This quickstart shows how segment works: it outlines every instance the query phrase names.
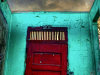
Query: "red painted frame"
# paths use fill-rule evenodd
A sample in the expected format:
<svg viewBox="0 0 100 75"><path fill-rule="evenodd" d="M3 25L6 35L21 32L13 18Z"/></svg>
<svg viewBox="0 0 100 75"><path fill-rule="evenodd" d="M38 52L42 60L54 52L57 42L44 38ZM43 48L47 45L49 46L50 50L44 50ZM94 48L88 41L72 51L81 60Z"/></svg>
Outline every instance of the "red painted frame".
<svg viewBox="0 0 100 75"><path fill-rule="evenodd" d="M58 44L58 45L60 44L65 47L64 48L67 48L67 49L64 50L67 50L67 51L65 51L64 55L62 55L62 57L66 56L67 57L65 54L65 53L68 53L68 44L67 43L68 42L68 38L67 37L68 37L68 30L67 30L67 27L52 27L51 29L43 29L42 27L28 27L28 30L27 30L27 40L26 41L27 41L27 47L26 47L26 50L29 46L35 43L35 44L39 44L40 43L41 45L44 44L45 45L45 44L56 44L57 45ZM30 40L30 31L62 31L65 32L65 40L56 40L56 41L55 40ZM27 56L30 56L31 53L31 50L30 50L30 53L28 51ZM66 64L68 63L65 64L65 63L62 64L64 66L65 65L67 66ZM58 53L62 53L58 51ZM66 70L66 74L67 74L67 70ZM30 58L27 61L30 60ZM61 74L61 75L64 75L64 74ZM36 50L38 50L38 49L36 49ZM50 51L49 49L48 51ZM59 75L58 73L57 75ZM58 50L59 50L59 47ZM61 59L64 60L64 59ZM28 75L26 74L26 75ZM37 48L38 48L38 47ZM35 50L35 49L34 50ZM52 50L52 49L51 49ZM27 50L26 51L27 51ZM45 51L45 50L44 50ZM37 51L38 52L38 51ZM46 51L47 52L47 51ZM28 57L27 57L28 58ZM67 61L68 62L68 61ZM45 67L45 66L44 66ZM64 68L64 67L63 67ZM59 69L58 69L59 70ZM56 75L56 74L55 74Z"/></svg>

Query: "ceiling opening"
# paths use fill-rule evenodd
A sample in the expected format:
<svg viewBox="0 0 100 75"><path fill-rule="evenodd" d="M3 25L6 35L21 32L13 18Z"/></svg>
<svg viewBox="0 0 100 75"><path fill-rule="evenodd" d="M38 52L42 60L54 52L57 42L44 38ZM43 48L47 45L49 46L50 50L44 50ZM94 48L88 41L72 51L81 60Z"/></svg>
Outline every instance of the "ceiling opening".
<svg viewBox="0 0 100 75"><path fill-rule="evenodd" d="M93 4L94 0L7 0L7 1L12 12L27 11L80 11L78 12L90 11L91 8Z"/></svg>

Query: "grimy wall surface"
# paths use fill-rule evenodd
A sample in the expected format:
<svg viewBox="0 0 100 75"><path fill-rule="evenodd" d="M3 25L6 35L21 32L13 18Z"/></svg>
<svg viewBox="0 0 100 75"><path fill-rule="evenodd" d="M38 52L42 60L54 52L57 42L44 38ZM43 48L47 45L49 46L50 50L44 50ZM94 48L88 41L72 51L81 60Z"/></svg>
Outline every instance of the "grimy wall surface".
<svg viewBox="0 0 100 75"><path fill-rule="evenodd" d="M12 13L12 17L11 30L10 39L8 55L7 65L6 68L5 75L24 75L25 65L25 57L26 47L26 43L27 27L29 26L38 27L44 25L52 25L52 27L68 27L68 55L69 65L69 69L74 72L74 75L89 75L90 73L93 69L94 62L93 57L93 55L91 47L91 39L90 35L91 35L90 31L89 14L90 13L77 13L59 12L30 12L28 13Z"/></svg>
<svg viewBox="0 0 100 75"><path fill-rule="evenodd" d="M7 49L6 58L5 71L4 75L24 75L25 67L25 58L26 46L26 42L27 30L28 26L38 27L44 25L52 25L52 27L68 27L68 52L69 68L73 73L74 71L74 75L90 75L90 73L93 69L94 71L94 55L91 43L91 35L90 20L92 20L88 17L90 16L89 13L79 13L61 12L33 12L15 13L11 13L8 7L9 6L5 6L4 5L8 4L5 2L0 5L4 6L2 7L2 10L7 21L9 29L9 35Z"/></svg>
<svg viewBox="0 0 100 75"><path fill-rule="evenodd" d="M8 30L8 26L5 18L4 17L2 12L0 8L0 75L3 75L5 62L5 58L6 50L6 44L7 46L6 42L7 44L7 38Z"/></svg>
<svg viewBox="0 0 100 75"><path fill-rule="evenodd" d="M9 45L10 37L11 27L10 29L11 25L11 12L8 6L7 2L1 2L1 9L3 13L4 18L5 17L7 25L6 28L8 32L7 33L7 40L6 49L5 53L6 51L5 60L5 68L4 69L6 73L7 65L7 60L10 60L8 59L8 55ZM4 30L5 32L5 29Z"/></svg>

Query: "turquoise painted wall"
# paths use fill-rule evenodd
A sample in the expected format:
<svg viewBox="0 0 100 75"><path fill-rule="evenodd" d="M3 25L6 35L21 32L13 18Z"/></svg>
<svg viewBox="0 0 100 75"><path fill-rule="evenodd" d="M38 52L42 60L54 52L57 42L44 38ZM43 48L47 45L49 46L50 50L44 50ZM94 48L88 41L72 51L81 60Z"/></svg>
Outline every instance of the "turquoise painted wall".
<svg viewBox="0 0 100 75"><path fill-rule="evenodd" d="M10 27L12 19L11 20L12 15L11 17L12 14L9 7L7 2L5 1L6 2L1 2L1 9L3 13L5 18L6 18L9 28L10 30Z"/></svg>
<svg viewBox="0 0 100 75"><path fill-rule="evenodd" d="M91 47L91 36L89 18L89 13L78 13L60 12L27 12L29 13L25 12L27 13L12 13L11 33L10 38L9 48L8 55L7 65L6 67L7 69L5 70L6 74L4 75L24 75L25 66L25 59L26 43L27 27L29 26L38 27L44 25L52 25L54 27L68 27L68 53L69 65L69 69L74 72L74 75L89 75L92 70L93 70L94 66L93 66L94 64L93 55Z"/></svg>
<svg viewBox="0 0 100 75"><path fill-rule="evenodd" d="M94 70L96 73L96 75L97 75L97 72L99 72L98 69L98 65L100 60L99 59L100 55L99 57L99 44L98 31L97 23L93 23L91 19L90 21L90 25L91 35L91 43L94 59L93 57L94 61L95 61L93 67L94 65ZM99 75L100 73L98 74Z"/></svg>
<svg viewBox="0 0 100 75"><path fill-rule="evenodd" d="M95 0L93 5L90 11L90 16L91 20L93 20L98 10L99 9L100 9L100 0ZM99 10L99 11L100 11L100 10Z"/></svg>
<svg viewBox="0 0 100 75"><path fill-rule="evenodd" d="M98 10L99 10L99 12L98 16L100 16L100 0L95 0L95 1L91 9L90 14L90 20L91 34L92 34L91 39L94 40L90 43L92 43L92 47L94 52L94 57L95 55L94 59L95 63L94 67L95 66L94 68L96 69L96 73L99 73L98 75L100 75L100 73L98 70L98 66L100 61L100 56L99 52L100 54L99 47L99 41L98 43L99 40L98 35L97 22L94 23L93 20Z"/></svg>

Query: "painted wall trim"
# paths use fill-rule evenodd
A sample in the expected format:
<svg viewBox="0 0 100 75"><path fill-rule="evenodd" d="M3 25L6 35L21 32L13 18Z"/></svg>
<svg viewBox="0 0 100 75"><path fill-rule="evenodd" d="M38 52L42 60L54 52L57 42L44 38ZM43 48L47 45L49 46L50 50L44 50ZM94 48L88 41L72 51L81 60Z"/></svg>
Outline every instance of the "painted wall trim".
<svg viewBox="0 0 100 75"><path fill-rule="evenodd" d="M10 37L11 30L12 18L12 14L11 17L10 28L8 30L8 45L6 49L7 49L6 52L6 57L5 66L4 75L8 75L6 73L7 66L8 56L9 49Z"/></svg>
<svg viewBox="0 0 100 75"><path fill-rule="evenodd" d="M93 20L97 12L100 7L98 6L100 5L99 0L95 0L92 7L90 11L90 16L92 21Z"/></svg>
<svg viewBox="0 0 100 75"><path fill-rule="evenodd" d="M5 66L4 71L4 75L8 75L6 74L8 63L7 64L8 60L7 62L8 58L8 53L9 49L10 37L11 29L12 19L12 15L8 5L7 1L5 1L1 3L1 7L3 7L1 9L5 18L7 22L8 27L8 31L7 42L6 53L5 60L5 64L4 68Z"/></svg>
<svg viewBox="0 0 100 75"><path fill-rule="evenodd" d="M95 16L94 15L93 22L97 22L100 14L99 15L100 11L99 13L99 7L98 9Z"/></svg>
<svg viewBox="0 0 100 75"><path fill-rule="evenodd" d="M95 54L95 62L96 62L96 73L98 73L98 63L99 63L99 55L98 55L98 52L99 52L99 38L98 38L98 29L97 29L97 24L95 23L93 24L93 45L94 46L93 49L94 49L94 54ZM96 74L97 75L97 74Z"/></svg>
<svg viewBox="0 0 100 75"><path fill-rule="evenodd" d="M97 22L93 22L92 25L97 25Z"/></svg>

